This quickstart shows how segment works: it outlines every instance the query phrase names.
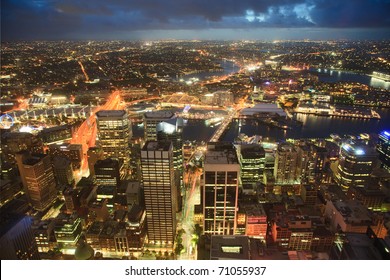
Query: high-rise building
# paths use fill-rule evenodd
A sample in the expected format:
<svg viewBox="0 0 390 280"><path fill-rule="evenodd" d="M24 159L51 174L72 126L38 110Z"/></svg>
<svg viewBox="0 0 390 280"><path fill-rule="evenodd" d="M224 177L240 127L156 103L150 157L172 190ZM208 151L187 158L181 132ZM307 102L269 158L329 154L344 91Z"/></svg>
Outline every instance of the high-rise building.
<svg viewBox="0 0 390 280"><path fill-rule="evenodd" d="M117 187L119 186L121 177L120 176L120 166L124 164L122 159L119 160L111 158L107 158L109 159L102 160L98 160L95 164L94 168L95 172L96 182L98 186L108 186Z"/></svg>
<svg viewBox="0 0 390 280"><path fill-rule="evenodd" d="M292 184L299 183L298 153L296 149L293 144L287 143L281 143L278 147L276 152L274 174L275 180L277 184Z"/></svg>
<svg viewBox="0 0 390 280"><path fill-rule="evenodd" d="M104 153L102 148L98 147L90 147L87 152L88 161L88 165L90 174L91 177L95 176L94 166L97 161L100 160L104 159Z"/></svg>
<svg viewBox="0 0 390 280"><path fill-rule="evenodd" d="M53 159L53 169L55 176L57 184L57 187L60 189L66 186L68 186L73 185L75 180L74 180L72 164L70 160L64 157L56 156Z"/></svg>
<svg viewBox="0 0 390 280"><path fill-rule="evenodd" d="M172 248L176 231L176 212L177 198L176 189L174 181L173 147L171 142L163 141L147 141L141 151L141 161L142 179L144 190L145 206L147 214L148 238L150 243Z"/></svg>
<svg viewBox="0 0 390 280"><path fill-rule="evenodd" d="M73 169L78 169L81 167L81 163L83 159L83 154L82 145L80 144L53 144L49 146L49 152L52 157L59 156L64 157L68 159L72 162Z"/></svg>
<svg viewBox="0 0 390 280"><path fill-rule="evenodd" d="M203 207L204 222L203 226L205 234L234 235L236 231L237 223L238 201L238 194L240 174L240 167L234 146L230 143L218 142L220 143L208 143L204 163L203 179L202 182L201 200Z"/></svg>
<svg viewBox="0 0 390 280"><path fill-rule="evenodd" d="M39 254L35 242L33 233L31 228L32 224L32 218L28 216L24 216L19 214L14 214L6 212L2 212L0 216L0 229L1 227L0 236L0 260L18 260L39 259Z"/></svg>
<svg viewBox="0 0 390 280"><path fill-rule="evenodd" d="M347 189L351 186L359 186L363 187L367 180L369 179L377 160L377 154L374 149L370 147L365 145L349 144L344 144L341 148L339 160L335 176L338 183L345 189Z"/></svg>
<svg viewBox="0 0 390 280"><path fill-rule="evenodd" d="M146 141L153 140L153 141L157 140L157 125L161 122L169 120L173 118L174 114L170 111L158 111L154 112L148 112L144 114L144 140Z"/></svg>
<svg viewBox="0 0 390 280"><path fill-rule="evenodd" d="M383 168L388 169L386 170L390 171L390 132L386 131L382 131L379 135L379 142L377 148L377 150L379 154L379 159L381 160Z"/></svg>
<svg viewBox="0 0 390 280"><path fill-rule="evenodd" d="M240 145L240 152L239 159L241 167L241 180L243 185L248 184L255 184L263 181L263 175L265 164L265 151L260 145L256 144L249 144L245 145Z"/></svg>
<svg viewBox="0 0 390 280"><path fill-rule="evenodd" d="M56 219L56 221L54 229L54 233L58 244L61 248L68 249L76 249L77 245L82 233L82 222L81 218L80 218L75 215L64 214L60 214Z"/></svg>
<svg viewBox="0 0 390 280"><path fill-rule="evenodd" d="M178 205L177 211L180 211L181 207L181 189L183 178L183 154L182 149L183 143L182 139L183 123L183 119L179 118L175 118L170 120L158 123L156 128L157 130L157 141L171 141L173 148L174 178L176 189L177 187L177 196Z"/></svg>
<svg viewBox="0 0 390 280"><path fill-rule="evenodd" d="M97 111L96 116L99 142L104 152L106 158L110 157L123 159L125 163L129 163L130 149L130 140L132 136L132 131L131 122L126 111L124 110L102 110L98 112Z"/></svg>
<svg viewBox="0 0 390 280"><path fill-rule="evenodd" d="M26 193L30 203L33 208L39 211L43 211L50 207L55 200L57 196L56 184L52 167L49 155L39 154L35 154L31 155L27 152L21 152L16 154L16 159L24 188L25 193Z"/></svg>
<svg viewBox="0 0 390 280"><path fill-rule="evenodd" d="M157 141L171 141L173 146L174 168L176 170L183 170L183 154L182 150L183 144L182 136L183 128L183 118L176 118L170 120L161 122L157 124L156 128L157 134Z"/></svg>

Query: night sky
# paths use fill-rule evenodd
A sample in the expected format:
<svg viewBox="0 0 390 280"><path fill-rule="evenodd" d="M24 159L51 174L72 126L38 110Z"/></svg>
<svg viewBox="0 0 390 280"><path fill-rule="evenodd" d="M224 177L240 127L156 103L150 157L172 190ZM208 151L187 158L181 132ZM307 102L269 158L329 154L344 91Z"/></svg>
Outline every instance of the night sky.
<svg viewBox="0 0 390 280"><path fill-rule="evenodd" d="M87 40L139 39L143 40L164 39L247 39L260 40L305 39L390 39L390 0L87 0L83 1L71 0L1 0L1 41L24 40L58 40L62 39Z"/></svg>

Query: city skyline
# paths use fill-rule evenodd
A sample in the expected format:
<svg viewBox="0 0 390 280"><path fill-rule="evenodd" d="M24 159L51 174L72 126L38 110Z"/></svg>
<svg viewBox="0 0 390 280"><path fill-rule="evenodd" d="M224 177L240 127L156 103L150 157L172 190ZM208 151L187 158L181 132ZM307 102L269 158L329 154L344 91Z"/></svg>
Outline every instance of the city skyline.
<svg viewBox="0 0 390 280"><path fill-rule="evenodd" d="M389 39L390 21L387 12L390 8L389 1L338 1L304 0L256 1L250 0L238 1L177 1L173 0L161 1L94 1L93 3L76 1L45 1L16 1L9 0L1 2L1 21L2 41L41 40L159 40L163 39L232 40L339 40L343 39L358 40L370 39L375 40Z"/></svg>
<svg viewBox="0 0 390 280"><path fill-rule="evenodd" d="M81 36L84 40L26 41L2 42L0 82L0 259L84 260L88 259L141 260L188 260L318 260L390 260L390 46L387 40L282 40L268 41L256 40L257 27L263 24L277 36L279 28L305 35L315 28L322 30L345 30L352 33L363 28L370 30L388 30L386 18L378 16L370 23L363 19L358 27L350 18L344 23L322 24L316 11L336 6L340 9L335 18L353 2L346 1L338 6L332 1L272 1L246 1L222 6L220 1L209 3L200 1L188 11L182 7L191 3L184 0L181 7L161 8L157 23L166 22L164 31L153 31L153 21L143 29L134 25L133 31L159 35L163 38L180 35L175 19L203 18L213 23L212 29L222 36L224 30L230 39L242 26L238 24L233 28L226 19L241 14L248 27L249 40L159 40L155 41L87 40L84 36L88 30L99 30L103 39L116 30L128 31L110 24L119 7L125 7L122 1L79 5L76 1L46 1L18 2L21 23L13 35L23 37L24 31L47 38L55 34L60 38ZM139 3L128 1L150 19L156 15L158 4L155 0ZM23 27L23 10L27 6L43 17L37 21L31 17L31 30ZM186 30L190 39L196 30L205 34L213 31L196 25ZM275 25L273 16L285 19L290 15L289 28ZM83 21L57 27L56 22L66 22L70 14ZM363 9L365 1L360 1L354 7L366 12L365 17L373 13L372 9ZM227 275L239 275L234 265L227 267ZM206 10L215 6L222 7L209 15ZM11 9L9 0L3 15ZM316 22L316 27L307 26L309 21Z"/></svg>

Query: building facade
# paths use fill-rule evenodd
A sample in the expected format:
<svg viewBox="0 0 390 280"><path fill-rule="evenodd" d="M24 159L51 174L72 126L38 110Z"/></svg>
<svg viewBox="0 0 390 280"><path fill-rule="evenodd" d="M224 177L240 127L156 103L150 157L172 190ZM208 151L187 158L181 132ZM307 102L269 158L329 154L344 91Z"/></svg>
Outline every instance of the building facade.
<svg viewBox="0 0 390 280"><path fill-rule="evenodd" d="M172 248L176 232L176 222L177 190L174 183L173 147L171 142L153 141L147 141L141 151L141 161L142 179L144 190L145 205L147 216L148 237L149 243L163 247Z"/></svg>
<svg viewBox="0 0 390 280"><path fill-rule="evenodd" d="M126 164L129 160L130 154L130 140L132 136L132 131L131 122L126 111L124 110L102 110L96 113L96 121L97 125L99 142L102 149L106 158L110 157L114 158L123 159Z"/></svg>
<svg viewBox="0 0 390 280"><path fill-rule="evenodd" d="M240 175L240 166L238 160L236 151L234 147L231 143L208 143L204 164L203 179L201 185L201 200L203 207L203 213L204 219L203 226L205 234L218 235L234 235L236 231L237 225L238 199L238 194Z"/></svg>

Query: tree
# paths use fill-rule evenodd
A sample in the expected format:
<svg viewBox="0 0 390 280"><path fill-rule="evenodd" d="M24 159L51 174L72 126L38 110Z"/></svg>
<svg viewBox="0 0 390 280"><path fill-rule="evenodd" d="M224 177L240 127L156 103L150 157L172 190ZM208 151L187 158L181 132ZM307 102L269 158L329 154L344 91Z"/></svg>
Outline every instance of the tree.
<svg viewBox="0 0 390 280"><path fill-rule="evenodd" d="M176 248L175 249L175 253L176 255L180 255L181 252L184 248L185 247L181 244L177 244Z"/></svg>

